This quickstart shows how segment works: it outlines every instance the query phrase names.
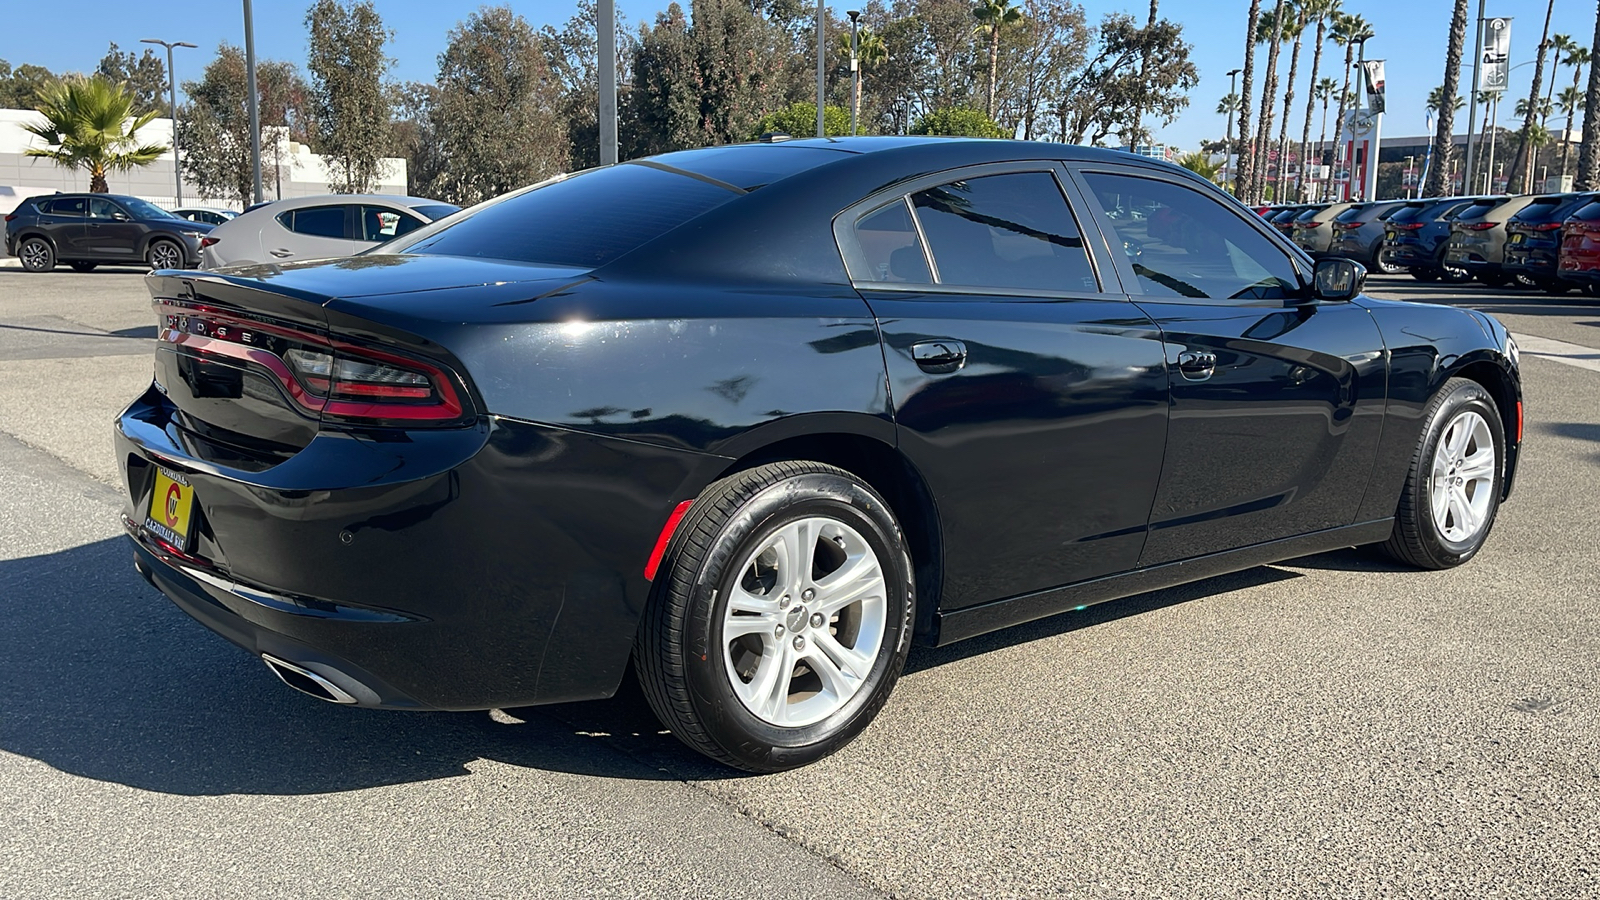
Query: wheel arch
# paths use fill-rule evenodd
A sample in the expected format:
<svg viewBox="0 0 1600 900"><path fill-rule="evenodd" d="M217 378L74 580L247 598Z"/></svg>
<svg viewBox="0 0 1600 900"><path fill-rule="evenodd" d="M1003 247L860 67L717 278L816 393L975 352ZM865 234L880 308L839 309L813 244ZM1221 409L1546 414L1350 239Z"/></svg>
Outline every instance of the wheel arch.
<svg viewBox="0 0 1600 900"><path fill-rule="evenodd" d="M1503 361L1480 354L1474 358L1470 358L1447 370L1440 382L1440 387L1451 378L1463 378L1477 383L1493 398L1500 413L1507 448L1502 493L1502 500L1509 496L1520 443L1517 439L1519 414L1517 406L1521 401L1520 389L1509 373Z"/></svg>
<svg viewBox="0 0 1600 900"><path fill-rule="evenodd" d="M877 437L854 432L834 431L787 436L745 451L716 476L717 480L773 461L808 460L837 466L869 483L887 502L901 527L912 559L918 599L916 634L920 640L931 635L942 586L942 539L936 503L924 477L896 446Z"/></svg>
<svg viewBox="0 0 1600 900"><path fill-rule="evenodd" d="M30 228L19 232L16 238L16 245L19 249L22 243L33 238L38 238L45 241L57 255L58 260L60 259L58 243L46 231L36 228Z"/></svg>
<svg viewBox="0 0 1600 900"><path fill-rule="evenodd" d="M176 245L184 258L188 259L188 251L184 241L178 236L162 232L153 232L146 235L139 248L138 253L141 259L147 258L151 247L158 241L165 241Z"/></svg>

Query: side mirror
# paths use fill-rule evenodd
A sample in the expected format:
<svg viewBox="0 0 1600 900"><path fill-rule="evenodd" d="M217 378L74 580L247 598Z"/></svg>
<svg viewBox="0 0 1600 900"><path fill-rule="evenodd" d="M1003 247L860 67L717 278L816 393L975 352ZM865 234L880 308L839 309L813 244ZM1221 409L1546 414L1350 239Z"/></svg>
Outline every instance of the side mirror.
<svg viewBox="0 0 1600 900"><path fill-rule="evenodd" d="M129 221L129 215L119 211L113 213L111 217L114 221L122 222Z"/></svg>
<svg viewBox="0 0 1600 900"><path fill-rule="evenodd" d="M1367 272L1364 266L1351 260L1340 258L1324 258L1314 263L1312 293L1316 300L1324 302L1349 302L1361 294Z"/></svg>

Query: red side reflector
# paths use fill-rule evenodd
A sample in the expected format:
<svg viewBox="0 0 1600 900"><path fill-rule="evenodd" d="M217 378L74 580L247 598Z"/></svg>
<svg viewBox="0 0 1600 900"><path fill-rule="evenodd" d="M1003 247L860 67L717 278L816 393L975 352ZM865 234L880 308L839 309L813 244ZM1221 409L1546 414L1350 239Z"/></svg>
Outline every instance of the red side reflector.
<svg viewBox="0 0 1600 900"><path fill-rule="evenodd" d="M1516 443L1520 444L1523 440L1524 422L1523 403L1519 400L1516 405Z"/></svg>
<svg viewBox="0 0 1600 900"><path fill-rule="evenodd" d="M648 580L653 581L666 549L676 529L692 504L693 500L685 500L677 505L666 521L660 533L650 556L644 569L644 577Z"/></svg>

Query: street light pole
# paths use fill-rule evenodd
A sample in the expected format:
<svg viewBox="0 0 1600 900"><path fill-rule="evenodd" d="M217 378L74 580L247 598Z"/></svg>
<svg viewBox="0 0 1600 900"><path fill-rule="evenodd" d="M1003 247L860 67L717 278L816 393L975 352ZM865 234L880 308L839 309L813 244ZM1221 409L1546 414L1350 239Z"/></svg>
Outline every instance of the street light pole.
<svg viewBox="0 0 1600 900"><path fill-rule="evenodd" d="M1463 180L1463 192L1471 193L1475 184L1474 167L1477 150L1474 141L1474 133L1478 107L1483 49L1484 5L1485 0L1478 0L1478 9L1472 81L1469 92L1469 116L1466 140L1465 173ZM1453 98L1441 98L1441 102L1453 102ZM1453 142L1453 134L1449 139ZM1446 180L1450 175L1446 172Z"/></svg>
<svg viewBox="0 0 1600 900"><path fill-rule="evenodd" d="M599 101L599 119L600 165L612 165L618 162L617 102L615 17L615 0L598 0L598 26Z"/></svg>
<svg viewBox="0 0 1600 900"><path fill-rule="evenodd" d="M262 183L260 131L259 110L253 32L253 17L251 0L243 0L244 31L247 72L247 98L251 143L251 155L254 203L261 203L264 199Z"/></svg>
<svg viewBox="0 0 1600 900"><path fill-rule="evenodd" d="M857 132L857 112L859 104L860 79L859 74L858 41L858 21L861 14L859 10L848 10L847 14L851 22L851 54L849 62L851 85L850 136L855 136Z"/></svg>
<svg viewBox="0 0 1600 900"><path fill-rule="evenodd" d="M1232 139L1234 115L1237 105L1237 77L1242 70L1235 69L1226 73L1230 79L1229 107L1227 117L1224 152L1225 156L1223 171L1223 182L1227 183L1230 166L1233 155L1233 144Z"/></svg>
<svg viewBox="0 0 1600 900"><path fill-rule="evenodd" d="M175 206L182 206L182 187L181 164L177 136L176 95L175 88L174 49L179 47L188 48L198 48L194 44L186 42L171 42L155 39L141 39L142 43L161 45L167 50L167 71L169 78L169 113L171 117L173 132L173 148L175 177Z"/></svg>
<svg viewBox="0 0 1600 900"><path fill-rule="evenodd" d="M817 69L817 97L816 101L817 127L816 137L821 138L825 137L824 103L825 99L825 23L826 10L825 0L817 0L816 9Z"/></svg>

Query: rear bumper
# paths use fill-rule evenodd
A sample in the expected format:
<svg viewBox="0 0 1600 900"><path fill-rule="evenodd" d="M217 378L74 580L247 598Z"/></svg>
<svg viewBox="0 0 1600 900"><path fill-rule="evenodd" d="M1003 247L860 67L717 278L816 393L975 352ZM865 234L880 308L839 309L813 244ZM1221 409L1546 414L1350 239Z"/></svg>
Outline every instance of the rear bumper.
<svg viewBox="0 0 1600 900"><path fill-rule="evenodd" d="M641 572L661 527L676 503L693 496L728 463L723 458L497 418L471 428L407 433L401 438L324 432L288 461L255 473L220 466L194 435L179 428L164 397L153 388L120 415L115 428L116 453L123 471L127 527L145 578L196 619L256 655L267 654L315 672L369 706L468 710L596 698L611 695L622 679L650 585ZM181 473L192 485L196 509L190 548L166 545L143 525L157 465Z"/></svg>

